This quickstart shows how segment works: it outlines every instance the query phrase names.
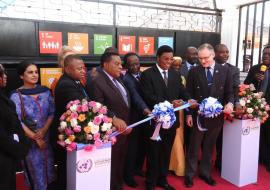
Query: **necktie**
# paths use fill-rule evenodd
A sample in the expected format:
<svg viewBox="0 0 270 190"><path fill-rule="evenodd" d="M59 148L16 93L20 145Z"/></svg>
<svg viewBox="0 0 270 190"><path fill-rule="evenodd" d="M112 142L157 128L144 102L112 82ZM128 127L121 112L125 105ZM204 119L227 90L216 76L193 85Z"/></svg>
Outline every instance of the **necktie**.
<svg viewBox="0 0 270 190"><path fill-rule="evenodd" d="M116 79L113 79L113 80L115 84L115 85L119 91L125 102L128 107L129 103L128 105L128 99L126 94L118 83Z"/></svg>
<svg viewBox="0 0 270 190"><path fill-rule="evenodd" d="M208 67L207 70L207 76L208 88L211 88L213 81L213 76L210 70L212 68Z"/></svg>
<svg viewBox="0 0 270 190"><path fill-rule="evenodd" d="M167 72L165 71L163 71L164 79L163 77L166 87L168 82Z"/></svg>
<svg viewBox="0 0 270 190"><path fill-rule="evenodd" d="M140 81L140 76L139 73L136 77L137 80Z"/></svg>
<svg viewBox="0 0 270 190"><path fill-rule="evenodd" d="M79 82L81 81L77 81L75 82L79 85L78 86L82 92L86 99L89 99L88 95L85 90L81 83Z"/></svg>

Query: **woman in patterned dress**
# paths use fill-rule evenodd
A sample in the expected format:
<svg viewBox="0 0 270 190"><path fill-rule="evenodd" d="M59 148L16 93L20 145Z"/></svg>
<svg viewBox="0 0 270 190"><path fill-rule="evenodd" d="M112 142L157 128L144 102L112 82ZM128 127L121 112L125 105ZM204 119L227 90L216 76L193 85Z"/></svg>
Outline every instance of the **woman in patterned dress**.
<svg viewBox="0 0 270 190"><path fill-rule="evenodd" d="M54 102L49 89L43 86L37 85L39 74L38 76L38 71L37 66L32 63L33 62L24 61L20 63L17 69L18 73L23 81L23 85L18 89L11 94L11 99L16 105L16 110L20 119L21 119L24 132L26 133L26 136L32 140L31 147L23 163L25 171L27 182L31 190L46 190L50 184L54 181L54 173L53 156L51 147L49 141L49 128L53 120L54 110ZM35 127L30 127L28 122L23 122L22 118L29 118L35 123L36 123Z"/></svg>

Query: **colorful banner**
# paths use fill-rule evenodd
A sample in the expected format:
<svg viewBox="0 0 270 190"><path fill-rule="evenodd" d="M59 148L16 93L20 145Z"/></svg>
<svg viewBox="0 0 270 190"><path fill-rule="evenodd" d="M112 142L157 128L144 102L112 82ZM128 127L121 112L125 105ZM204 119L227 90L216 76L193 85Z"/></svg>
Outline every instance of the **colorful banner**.
<svg viewBox="0 0 270 190"><path fill-rule="evenodd" d="M51 84L52 84L54 80L60 78L60 77L62 74L62 69L60 68L40 68L40 71L41 85L48 86L46 87L51 88Z"/></svg>
<svg viewBox="0 0 270 190"><path fill-rule="evenodd" d="M158 47L165 45L167 45L171 47L172 48L173 48L173 44L174 42L173 37L158 37Z"/></svg>
<svg viewBox="0 0 270 190"><path fill-rule="evenodd" d="M40 53L43 54L57 54L59 50L62 46L62 34L61 32L43 31L39 31L39 35L40 49Z"/></svg>
<svg viewBox="0 0 270 190"><path fill-rule="evenodd" d="M134 36L130 36L120 35L118 38L118 39L119 54L125 54L129 52L135 52L136 37Z"/></svg>
<svg viewBox="0 0 270 190"><path fill-rule="evenodd" d="M139 55L153 55L154 53L154 37L139 37Z"/></svg>
<svg viewBox="0 0 270 190"><path fill-rule="evenodd" d="M68 46L75 50L79 54L89 54L88 39L88 34L86 33L68 33Z"/></svg>
<svg viewBox="0 0 270 190"><path fill-rule="evenodd" d="M103 54L106 48L111 47L112 47L112 35L96 34L94 34L94 54Z"/></svg>

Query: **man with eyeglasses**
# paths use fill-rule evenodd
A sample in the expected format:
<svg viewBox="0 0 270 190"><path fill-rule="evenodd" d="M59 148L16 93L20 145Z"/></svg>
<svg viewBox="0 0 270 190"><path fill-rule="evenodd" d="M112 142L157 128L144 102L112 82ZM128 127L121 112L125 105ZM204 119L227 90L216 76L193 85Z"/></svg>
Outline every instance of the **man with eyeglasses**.
<svg viewBox="0 0 270 190"><path fill-rule="evenodd" d="M217 99L224 107L224 113L231 113L233 110L233 105L234 101L232 81L232 76L227 67L215 63L214 59L215 55L213 47L209 44L203 44L198 49L198 56L200 63L200 65L191 69L188 76L187 83L187 89L193 99L197 100L199 103L206 98L213 97ZM207 131L202 131L198 128L197 123L198 109L191 109L191 115L187 115L186 119L188 127L192 127L191 130L190 140L186 158L185 183L186 187L193 187L193 178L196 173L198 161L198 154L202 143L202 156L199 168L199 177L208 184L212 186L216 185L215 180L211 176L211 167L212 155L218 135L223 126L224 120L223 114L215 118L207 118L199 117L199 120L203 128L207 128Z"/></svg>

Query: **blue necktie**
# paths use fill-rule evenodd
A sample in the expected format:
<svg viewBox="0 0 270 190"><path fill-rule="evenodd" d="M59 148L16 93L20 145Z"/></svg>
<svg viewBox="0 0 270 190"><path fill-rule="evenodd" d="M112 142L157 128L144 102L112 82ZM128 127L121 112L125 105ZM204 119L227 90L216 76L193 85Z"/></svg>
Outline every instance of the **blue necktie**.
<svg viewBox="0 0 270 190"><path fill-rule="evenodd" d="M208 67L207 70L207 78L208 88L211 88L213 81L213 76L210 70L212 68Z"/></svg>

